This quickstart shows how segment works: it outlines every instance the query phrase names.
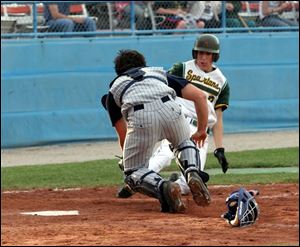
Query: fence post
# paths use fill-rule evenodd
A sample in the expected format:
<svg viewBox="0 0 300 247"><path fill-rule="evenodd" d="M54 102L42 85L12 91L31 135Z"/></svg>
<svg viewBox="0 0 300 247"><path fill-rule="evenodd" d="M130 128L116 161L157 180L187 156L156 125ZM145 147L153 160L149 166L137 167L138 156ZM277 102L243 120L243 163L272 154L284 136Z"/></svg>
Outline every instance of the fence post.
<svg viewBox="0 0 300 247"><path fill-rule="evenodd" d="M222 28L222 32L225 33L226 31L226 2L228 1L222 1L222 7L221 5L222 12L221 10L222 16L221 24Z"/></svg>
<svg viewBox="0 0 300 247"><path fill-rule="evenodd" d="M35 1L34 0L32 8L33 16L33 31L35 35L34 36L36 39L37 37L37 6Z"/></svg>
<svg viewBox="0 0 300 247"><path fill-rule="evenodd" d="M130 1L130 26L132 34L133 35L134 35L135 27L135 5L134 1Z"/></svg>

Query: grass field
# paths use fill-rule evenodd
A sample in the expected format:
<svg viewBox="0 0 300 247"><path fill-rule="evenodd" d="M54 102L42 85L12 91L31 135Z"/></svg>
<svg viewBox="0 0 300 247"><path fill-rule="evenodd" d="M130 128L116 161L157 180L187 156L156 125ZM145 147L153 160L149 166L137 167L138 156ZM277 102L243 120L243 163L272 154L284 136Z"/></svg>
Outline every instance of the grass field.
<svg viewBox="0 0 300 247"><path fill-rule="evenodd" d="M77 163L42 165L11 167L1 168L1 189L22 189L45 188L91 187L98 186L108 186L119 185L123 183L123 175L117 164L118 160L114 159L112 160L101 160ZM299 172L282 172L272 172L267 170L263 173L247 173L246 169L244 174L239 174L231 173L235 168L262 168L285 167L299 167L299 147L294 148L268 149L236 152L228 152L226 156L229 162L229 171L225 174L210 174L210 180L208 184L257 184L299 182ZM205 169L209 173L210 169L219 168L221 169L215 157L210 153L207 158L207 163ZM161 172L162 176L168 177L171 172L179 171L174 161L172 165Z"/></svg>

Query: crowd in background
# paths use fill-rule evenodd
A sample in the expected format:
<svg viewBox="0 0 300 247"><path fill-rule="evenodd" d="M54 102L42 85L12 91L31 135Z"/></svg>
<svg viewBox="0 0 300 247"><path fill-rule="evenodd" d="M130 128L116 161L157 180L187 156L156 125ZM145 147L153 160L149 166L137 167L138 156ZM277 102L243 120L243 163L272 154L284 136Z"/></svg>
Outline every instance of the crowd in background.
<svg viewBox="0 0 300 247"><path fill-rule="evenodd" d="M42 21L37 25L42 25L46 27L47 32L99 31L106 30L110 31L131 29L142 30L183 29L195 29L218 28L225 27L229 28L254 27L278 27L299 26L299 1L190 1L137 1L132 4L130 1L116 2L87 2L84 4L75 1L66 3L64 2L38 3L42 10L37 12ZM7 20L13 20L13 15L7 13L9 3L5 9L5 4L1 4L1 25ZM75 12L75 6L82 9ZM17 19L20 25L23 23ZM132 7L134 7L134 11L132 13Z"/></svg>
<svg viewBox="0 0 300 247"><path fill-rule="evenodd" d="M139 1L134 3L135 23L136 30L153 29L154 24L156 29L175 29L198 28L220 28L222 25L222 1ZM295 1L226 1L225 5L226 27L245 27L268 26L289 26L298 25L299 17L299 2ZM115 19L115 25L119 28L130 28L130 2L113 2L112 7ZM92 3L87 5L90 15L99 14L98 9L103 8L104 3L96 4ZM291 12L290 19L280 16L285 12ZM102 19L100 14L98 20L97 27L100 28L102 27L101 21ZM155 21L151 21L151 11ZM250 4L254 6L251 10Z"/></svg>

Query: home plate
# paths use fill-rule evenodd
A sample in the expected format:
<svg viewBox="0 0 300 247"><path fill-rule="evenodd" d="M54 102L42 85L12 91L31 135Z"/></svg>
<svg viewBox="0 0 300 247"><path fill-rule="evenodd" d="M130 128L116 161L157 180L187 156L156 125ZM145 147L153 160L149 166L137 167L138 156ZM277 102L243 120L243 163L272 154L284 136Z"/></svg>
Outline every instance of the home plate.
<svg viewBox="0 0 300 247"><path fill-rule="evenodd" d="M42 211L28 212L24 212L19 214L27 215L44 216L60 216L75 215L79 215L79 214L78 210L73 210L69 211Z"/></svg>

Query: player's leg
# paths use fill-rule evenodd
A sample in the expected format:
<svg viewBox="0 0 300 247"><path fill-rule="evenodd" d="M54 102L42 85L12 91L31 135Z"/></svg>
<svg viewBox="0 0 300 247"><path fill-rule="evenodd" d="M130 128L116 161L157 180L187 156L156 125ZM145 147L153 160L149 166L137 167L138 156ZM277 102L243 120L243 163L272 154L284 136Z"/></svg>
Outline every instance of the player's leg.
<svg viewBox="0 0 300 247"><path fill-rule="evenodd" d="M160 142L160 144L156 150L151 157L149 161L149 169L154 171L158 173L164 168L170 166L171 162L174 157L174 155L170 148L170 143L165 139ZM127 198L131 197L134 193L134 191L126 184L125 184L118 190L117 194L117 198Z"/></svg>
<svg viewBox="0 0 300 247"><path fill-rule="evenodd" d="M165 139L161 141L160 144L155 151L151 157L149 161L149 169L159 173L162 169L171 165L171 162L174 157L174 155L170 147L170 144L168 140Z"/></svg>
<svg viewBox="0 0 300 247"><path fill-rule="evenodd" d="M208 139L207 137L204 143L203 147L199 148L198 147L198 151L200 155L201 166L200 170L203 171L204 171L204 169L206 161L208 148ZM183 174L181 172L181 174L177 180L175 182L179 184L181 189L182 194L185 195L189 194L190 190L190 189ZM208 178L205 179L206 174L203 174L203 179L205 183L208 181Z"/></svg>
<svg viewBox="0 0 300 247"><path fill-rule="evenodd" d="M174 157L174 155L170 148L170 144L168 140L164 139L159 143L159 145L155 151L150 158L148 168L158 173L164 168L170 165L172 160ZM125 183L118 191L116 196L119 198L127 198L131 197L134 193L134 191Z"/></svg>
<svg viewBox="0 0 300 247"><path fill-rule="evenodd" d="M141 168L137 170L132 172L126 172L126 177L125 181L135 192L139 192L148 196L156 198L160 201L161 207L161 212L184 212L185 206L181 199L181 194L179 185L173 182L168 181L164 180L161 176L153 171L146 168Z"/></svg>
<svg viewBox="0 0 300 247"><path fill-rule="evenodd" d="M208 205L210 202L210 195L208 190L202 178L202 174L200 172L200 155L197 148L195 143L190 139L190 132L189 125L186 120L182 113L181 108L176 102L169 102L164 105L168 109L163 115L162 119L163 127L162 125L163 136L171 142L174 147L174 153L176 157L176 161L179 166L182 173L183 173L186 180L193 195L194 201L199 205Z"/></svg>
<svg viewBox="0 0 300 247"><path fill-rule="evenodd" d="M193 196L193 198L197 205L201 206L205 206L209 204L211 199L210 198L210 194L207 187L205 183L207 182L209 178L207 173L200 171L200 157L199 152L195 144L192 140L186 140L179 145L179 146L175 148L176 161L179 166L191 192Z"/></svg>
<svg viewBox="0 0 300 247"><path fill-rule="evenodd" d="M201 165L200 170L203 171L204 171L207 158L208 149L209 145L209 138L208 135L204 142L203 146L200 148L199 149L200 155Z"/></svg>
<svg viewBox="0 0 300 247"><path fill-rule="evenodd" d="M209 138L207 137L204 143L203 147L199 148L198 149L200 156L200 162L201 166L200 170L203 171L205 166L207 155L209 141ZM181 173L180 177L176 180L174 181L179 184L181 189L182 194L185 195L189 194L190 190L190 189L183 174ZM194 134L196 132L197 128L196 123L195 125L194 121L191 121L192 119L188 117L186 119L189 124L190 130L190 135ZM208 181L203 181L206 182Z"/></svg>
<svg viewBox="0 0 300 247"><path fill-rule="evenodd" d="M184 212L185 207L181 199L180 187L175 183L164 180L160 175L153 171L148 169L149 159L152 153L154 147L158 140L161 140L160 125L158 118L160 116L156 104L146 105L144 110L134 112L133 116L130 114L128 118L127 133L125 142L123 155L124 159L124 174L126 175L125 182L134 192L139 192L152 197L156 198L160 201L163 212Z"/></svg>
<svg viewBox="0 0 300 247"><path fill-rule="evenodd" d="M151 156L150 149L152 152L154 145L154 140L158 138L155 134L155 131L152 135L153 139L148 137L153 129L154 128L143 122L143 111L138 112L131 112L128 117L129 121L128 125L127 136L124 144L123 161L123 168L124 168L123 172L130 170L136 170L142 167L147 167L148 162L146 158ZM132 196L135 192L125 181L124 185L119 188L116 195L119 198L128 198ZM138 114L139 116L138 121L136 118Z"/></svg>

